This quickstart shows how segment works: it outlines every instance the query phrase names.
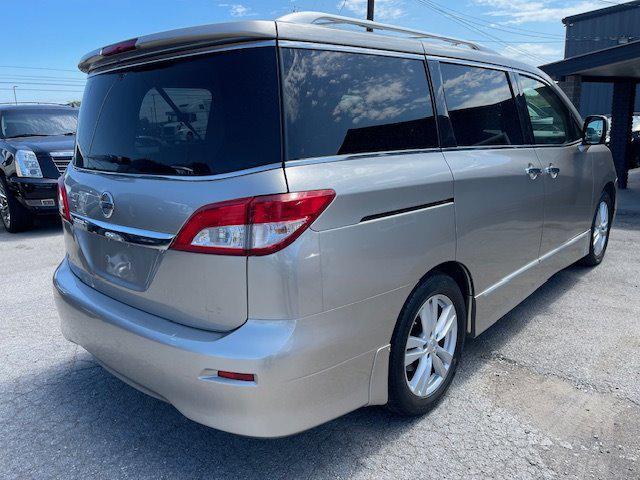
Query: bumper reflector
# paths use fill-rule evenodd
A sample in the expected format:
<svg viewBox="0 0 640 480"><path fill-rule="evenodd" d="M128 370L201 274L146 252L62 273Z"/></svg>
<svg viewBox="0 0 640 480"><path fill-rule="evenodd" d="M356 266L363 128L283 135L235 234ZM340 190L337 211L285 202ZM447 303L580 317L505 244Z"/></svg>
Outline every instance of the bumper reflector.
<svg viewBox="0 0 640 480"><path fill-rule="evenodd" d="M255 377L254 374L241 373L222 371L218 371L218 376L222 378L244 381L255 381Z"/></svg>

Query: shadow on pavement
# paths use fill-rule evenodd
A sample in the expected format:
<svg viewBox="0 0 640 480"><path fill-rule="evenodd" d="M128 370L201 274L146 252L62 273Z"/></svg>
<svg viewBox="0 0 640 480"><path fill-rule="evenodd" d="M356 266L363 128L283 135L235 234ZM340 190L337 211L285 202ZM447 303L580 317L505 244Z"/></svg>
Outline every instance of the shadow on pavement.
<svg viewBox="0 0 640 480"><path fill-rule="evenodd" d="M367 459L379 455L380 450L391 444L418 422L429 421L429 417L409 419L398 417L379 407L364 408L299 435L273 440L263 440L236 436L204 427L185 418L170 405L144 395L113 377L95 363L90 355L79 348L73 362L60 364L33 377L20 379L18 391L12 393L19 403L13 423L23 429L12 436L27 436L29 442L37 442L41 458L56 458L56 462L63 462L88 466L100 463L100 471L117 476L125 469L145 469L145 476L166 477L252 478L349 477L367 467ZM454 388L460 391L488 358L512 337L519 334L532 317L545 318L542 313L578 280L584 268L574 266L556 275L521 305L504 317L481 337L468 343Z"/></svg>
<svg viewBox="0 0 640 480"><path fill-rule="evenodd" d="M56 216L49 216L36 218L32 228L23 232L15 233L8 233L0 221L0 237L3 240L21 240L42 237L46 237L58 234L62 235L62 228L60 219Z"/></svg>

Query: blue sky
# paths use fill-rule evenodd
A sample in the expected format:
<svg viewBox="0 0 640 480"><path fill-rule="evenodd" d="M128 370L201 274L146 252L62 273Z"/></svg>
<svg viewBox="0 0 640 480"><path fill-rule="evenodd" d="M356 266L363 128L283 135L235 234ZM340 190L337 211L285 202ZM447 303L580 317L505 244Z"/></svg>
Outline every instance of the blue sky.
<svg viewBox="0 0 640 480"><path fill-rule="evenodd" d="M88 51L113 42L145 34L174 28L241 19L272 19L295 10L315 10L364 17L366 9L366 0L104 0L4 0L2 45L0 57L0 102L13 101L13 85L17 85L16 92L18 101L64 101L80 98L85 76L76 70L77 60ZM478 41L500 52L536 64L562 58L564 29L560 19L568 15L611 5L613 1L605 0L376 0L376 20Z"/></svg>

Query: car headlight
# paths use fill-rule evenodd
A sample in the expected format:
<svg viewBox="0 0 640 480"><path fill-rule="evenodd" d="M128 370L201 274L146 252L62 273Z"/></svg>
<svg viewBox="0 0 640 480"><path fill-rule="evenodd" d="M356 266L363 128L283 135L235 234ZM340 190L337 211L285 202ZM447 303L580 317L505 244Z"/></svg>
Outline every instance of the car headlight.
<svg viewBox="0 0 640 480"><path fill-rule="evenodd" d="M18 150L15 155L16 170L17 176L21 177L42 178L43 176L38 160L34 152L30 150Z"/></svg>

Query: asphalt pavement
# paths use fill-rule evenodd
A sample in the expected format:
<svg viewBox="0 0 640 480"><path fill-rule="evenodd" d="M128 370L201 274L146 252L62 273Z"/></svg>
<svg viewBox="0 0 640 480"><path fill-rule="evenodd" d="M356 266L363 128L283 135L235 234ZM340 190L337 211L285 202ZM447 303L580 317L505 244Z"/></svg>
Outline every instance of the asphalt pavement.
<svg viewBox="0 0 640 480"><path fill-rule="evenodd" d="M427 416L415 419L398 418L382 408L364 408L300 435L274 440L249 439L209 429L184 418L173 407L138 392L103 370L87 352L62 338L52 296L51 275L64 254L58 222L44 222L29 232L12 236L0 228L0 478L109 478L306 479L329 478L449 479L472 478L524 479L566 478L575 479L640 479L640 173L631 176L631 190L620 193L620 208L605 261L595 269L573 266L557 274L532 296L477 339L467 342L460 369L445 400Z"/></svg>

